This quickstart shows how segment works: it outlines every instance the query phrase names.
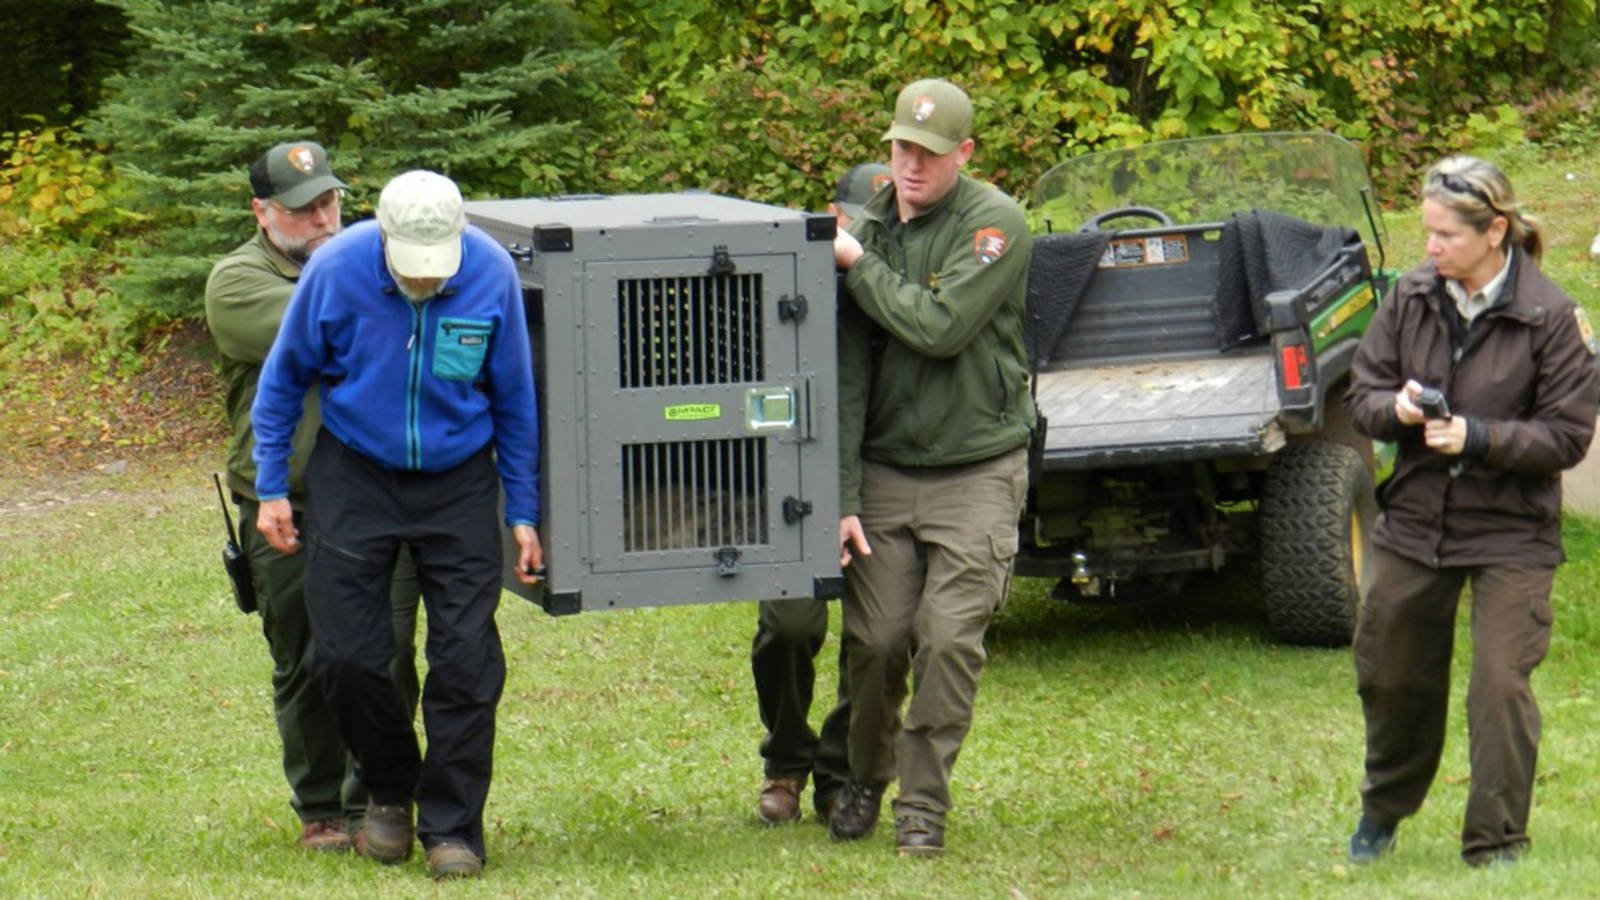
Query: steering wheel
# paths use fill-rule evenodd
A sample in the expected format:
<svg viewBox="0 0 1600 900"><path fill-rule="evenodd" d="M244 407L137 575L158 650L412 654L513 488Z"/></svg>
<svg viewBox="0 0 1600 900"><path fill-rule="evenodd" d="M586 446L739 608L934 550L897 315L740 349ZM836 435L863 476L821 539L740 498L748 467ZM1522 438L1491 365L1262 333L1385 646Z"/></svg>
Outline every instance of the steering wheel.
<svg viewBox="0 0 1600 900"><path fill-rule="evenodd" d="M1120 218L1131 217L1151 219L1164 226L1172 226L1174 223L1172 218L1161 210L1144 206L1126 206L1111 209L1098 214L1080 226L1079 232L1097 232L1105 230L1102 226L1106 223Z"/></svg>

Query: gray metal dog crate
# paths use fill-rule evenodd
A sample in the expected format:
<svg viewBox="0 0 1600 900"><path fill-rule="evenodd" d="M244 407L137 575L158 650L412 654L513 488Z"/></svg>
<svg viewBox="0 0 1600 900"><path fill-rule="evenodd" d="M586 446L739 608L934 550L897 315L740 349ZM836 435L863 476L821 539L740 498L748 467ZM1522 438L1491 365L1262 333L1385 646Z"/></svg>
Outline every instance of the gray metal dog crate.
<svg viewBox="0 0 1600 900"><path fill-rule="evenodd" d="M467 203L468 219L504 244L517 261L533 336L542 418L541 530L547 568L544 591L528 594L553 615L600 609L839 594L835 283L831 217L690 191L676 194L480 201Z"/></svg>

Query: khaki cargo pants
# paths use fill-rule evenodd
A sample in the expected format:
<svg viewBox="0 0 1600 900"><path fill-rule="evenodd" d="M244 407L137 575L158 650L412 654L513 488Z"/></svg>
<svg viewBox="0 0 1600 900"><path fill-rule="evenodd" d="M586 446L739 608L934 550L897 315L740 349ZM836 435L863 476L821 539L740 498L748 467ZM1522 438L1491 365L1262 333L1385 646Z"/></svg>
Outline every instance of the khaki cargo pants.
<svg viewBox="0 0 1600 900"><path fill-rule="evenodd" d="M1437 570L1375 547L1369 587L1354 639L1354 653L1366 725L1366 775L1361 788L1364 815L1381 824L1396 823L1420 808L1438 768L1445 740L1456 611L1462 588L1471 580L1472 667L1466 702L1469 731L1470 784L1462 834L1462 857L1471 863L1502 850L1517 851L1528 843L1527 827L1541 727L1540 715L1528 678L1547 653L1552 621L1550 594L1554 571L1552 567L1499 565Z"/></svg>
<svg viewBox="0 0 1600 900"><path fill-rule="evenodd" d="M1027 486L1025 448L989 460L957 467L911 468L863 461L861 521L873 554L856 557L846 569L850 591L843 603L843 638L852 711L849 729L850 768L854 776L886 782L898 776L901 790L894 804L895 816L913 816L941 825L950 806L949 777L971 722L979 675L986 657L982 641L989 620L1004 599L1018 545L1017 525ZM901 712L909 670L913 686L902 726Z"/></svg>

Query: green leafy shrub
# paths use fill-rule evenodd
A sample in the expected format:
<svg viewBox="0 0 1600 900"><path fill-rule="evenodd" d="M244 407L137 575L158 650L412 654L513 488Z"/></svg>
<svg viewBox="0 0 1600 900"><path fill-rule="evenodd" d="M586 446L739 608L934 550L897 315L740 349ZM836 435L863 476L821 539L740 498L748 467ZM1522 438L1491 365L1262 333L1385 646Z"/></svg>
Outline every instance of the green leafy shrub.
<svg viewBox="0 0 1600 900"><path fill-rule="evenodd" d="M709 68L685 77L686 90L672 93L673 103L656 103L651 95L640 99L626 149L616 148L603 160L609 179L606 189L615 193L691 188L818 209L831 199L832 180L849 165L882 152L875 138L884 126L876 93L861 84L842 82L819 88L787 62L771 57L761 63L743 59L726 68Z"/></svg>
<svg viewBox="0 0 1600 900"><path fill-rule="evenodd" d="M58 127L0 135L0 328L13 337L0 351L6 355L75 352L110 352L153 323L125 306L115 295L97 285L112 269L117 237L139 220L126 209L127 198L103 146L88 141L75 131Z"/></svg>
<svg viewBox="0 0 1600 900"><path fill-rule="evenodd" d="M1600 93L1594 86L1596 79L1600 79L1600 70L1596 70L1581 86L1574 88L1548 88L1538 93L1521 108L1528 137L1542 144L1565 149L1587 147L1600 144Z"/></svg>
<svg viewBox="0 0 1600 900"><path fill-rule="evenodd" d="M128 213L115 205L115 173L103 146L89 142L75 131L60 127L50 127L8 134L0 138L0 235L12 241L36 236L42 239L93 246L103 246L119 225L127 221Z"/></svg>
<svg viewBox="0 0 1600 900"><path fill-rule="evenodd" d="M1430 0L1415 5L1376 0L1332 0L1314 5L1282 0L1079 0L1045 4L1000 0L980 4L914 0L755 0L715 5L693 0L598 0L594 13L618 33L628 35L640 113L660 141L689 156L666 176L706 169L705 185L721 179L748 183L752 174L720 143L750 111L749 102L726 104L729 84L743 78L766 79L828 97L839 87L868 104L865 114L883 118L899 85L925 75L949 76L972 94L979 118L977 173L1024 197L1040 171L1062 158L1089 149L1174 137L1264 128L1331 130L1366 144L1381 184L1402 184L1431 159L1481 140L1497 147L1522 140L1523 127L1513 107L1531 93L1527 84L1574 84L1600 47L1594 0L1515 0L1489 5ZM799 131L836 131L844 124L832 115L800 123ZM798 203L819 193L809 186L769 199ZM642 170L626 163L624 184ZM882 155L882 149L865 147L865 159Z"/></svg>

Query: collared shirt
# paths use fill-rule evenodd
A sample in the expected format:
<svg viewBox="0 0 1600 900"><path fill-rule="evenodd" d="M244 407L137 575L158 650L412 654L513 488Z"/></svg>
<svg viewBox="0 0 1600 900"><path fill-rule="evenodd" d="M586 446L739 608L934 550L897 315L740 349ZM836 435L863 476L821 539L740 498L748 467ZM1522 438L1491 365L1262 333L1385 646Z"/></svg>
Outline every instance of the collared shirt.
<svg viewBox="0 0 1600 900"><path fill-rule="evenodd" d="M1465 288L1457 279L1446 279L1444 285L1446 292L1454 302L1465 324L1470 324L1474 318L1493 305L1502 292L1510 270L1513 250L1508 247L1503 266L1495 276L1479 290L1469 296Z"/></svg>

